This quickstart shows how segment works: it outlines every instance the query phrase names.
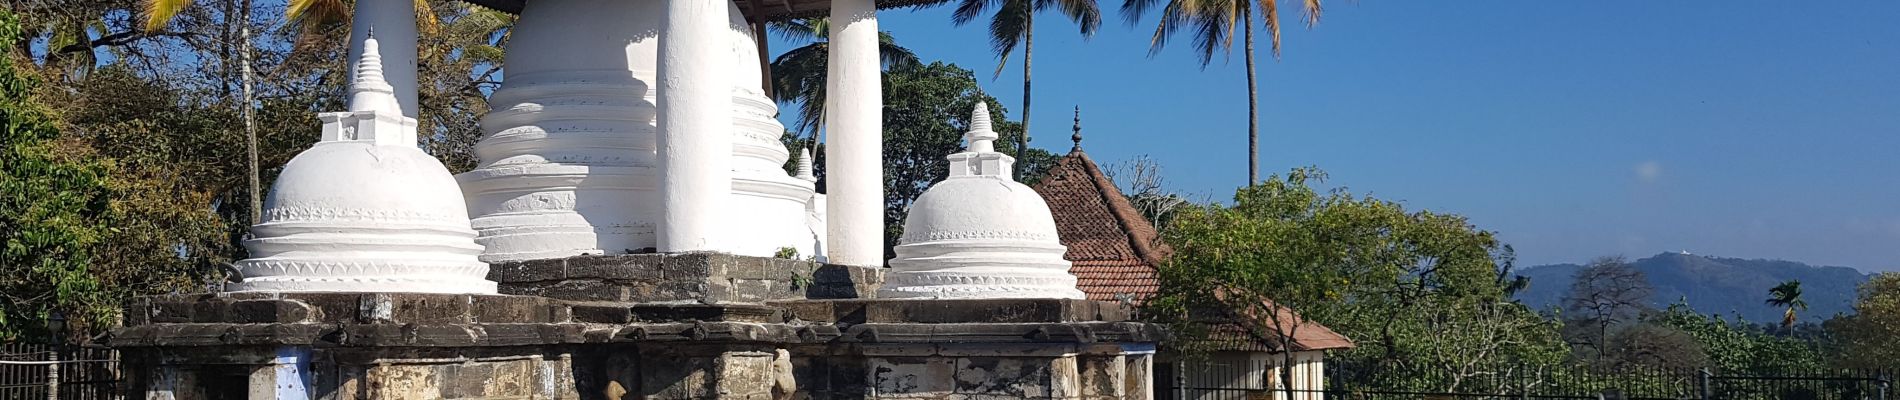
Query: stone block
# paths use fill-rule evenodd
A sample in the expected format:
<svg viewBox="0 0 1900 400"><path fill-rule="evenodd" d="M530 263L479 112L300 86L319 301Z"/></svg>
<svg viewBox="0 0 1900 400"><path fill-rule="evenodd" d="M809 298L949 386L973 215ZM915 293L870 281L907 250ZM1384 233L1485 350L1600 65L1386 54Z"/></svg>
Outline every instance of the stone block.
<svg viewBox="0 0 1900 400"><path fill-rule="evenodd" d="M1049 359L1045 359L1049 366L1049 391L1051 397L1064 399L1081 397L1083 395L1081 387L1077 358L1073 356L1065 356ZM1037 362L1033 360L1029 362Z"/></svg>
<svg viewBox="0 0 1900 400"><path fill-rule="evenodd" d="M778 309L761 305L739 304L694 304L636 304L630 308L635 320L643 322L674 322L719 321L771 323L780 321Z"/></svg>
<svg viewBox="0 0 1900 400"><path fill-rule="evenodd" d="M715 271L715 262L716 253L684 253L666 255L661 262L661 270L665 281L686 281L695 280L702 281L717 276L723 276L723 271Z"/></svg>
<svg viewBox="0 0 1900 400"><path fill-rule="evenodd" d="M366 398L379 399L440 398L442 392L441 379L437 374L437 369L430 365L418 364L384 364L370 367L364 378Z"/></svg>
<svg viewBox="0 0 1900 400"><path fill-rule="evenodd" d="M633 321L632 314L627 305L616 303L584 303L580 304L574 304L568 307L573 322L588 323L623 324Z"/></svg>
<svg viewBox="0 0 1900 400"><path fill-rule="evenodd" d="M598 280L569 280L540 287L538 295L554 299L576 301L627 301L629 298L628 287Z"/></svg>
<svg viewBox="0 0 1900 400"><path fill-rule="evenodd" d="M951 395L955 391L956 360L952 358L938 357L876 357L869 360L869 384L875 391L876 398L939 398Z"/></svg>
<svg viewBox="0 0 1900 400"><path fill-rule="evenodd" d="M514 261L491 264L487 279L501 283L517 283L547 281L556 281L566 278L568 275L565 269L566 259L546 259L542 260Z"/></svg>
<svg viewBox="0 0 1900 400"><path fill-rule="evenodd" d="M393 321L398 323L421 324L469 323L472 305L471 297L464 295L444 295L401 293L372 295L379 300L386 298L391 302Z"/></svg>
<svg viewBox="0 0 1900 400"><path fill-rule="evenodd" d="M669 400L710 399L716 393L713 383L715 382L716 366L714 358L670 355L643 349L640 365L640 394L648 399L659 400Z"/></svg>
<svg viewBox="0 0 1900 400"><path fill-rule="evenodd" d="M243 300L230 302L229 320L220 322L245 323L297 323L308 322L313 313L312 307L298 301L290 300L261 299L263 300Z"/></svg>
<svg viewBox="0 0 1900 400"><path fill-rule="evenodd" d="M579 256L566 259L566 278L594 278L618 281L656 281L664 278L661 267L663 255L655 254L633 254L631 255Z"/></svg>
<svg viewBox="0 0 1900 400"><path fill-rule="evenodd" d="M541 323L550 322L546 298L522 296L471 296L470 322L479 323Z"/></svg>
<svg viewBox="0 0 1900 400"><path fill-rule="evenodd" d="M956 393L968 395L1003 396L1018 398L1043 398L1052 396L1051 383L1051 363L1046 359L997 357L956 357Z"/></svg>
<svg viewBox="0 0 1900 400"><path fill-rule="evenodd" d="M287 297L304 303L311 306L316 314L313 318L318 321L329 322L365 323L369 322L361 312L365 295L360 293L296 293Z"/></svg>
<svg viewBox="0 0 1900 400"><path fill-rule="evenodd" d="M775 380L772 365L773 353L750 351L735 351L717 357L717 381L713 383L717 397L721 399L751 399L770 400Z"/></svg>
<svg viewBox="0 0 1900 400"><path fill-rule="evenodd" d="M1154 352L1130 354L1125 356L1124 379L1125 399L1132 400L1148 400L1152 398L1153 390L1155 383L1153 382Z"/></svg>
<svg viewBox="0 0 1900 400"><path fill-rule="evenodd" d="M1080 396L1086 398L1110 398L1119 399L1125 397L1127 383L1124 377L1127 365L1125 358L1118 355L1111 356L1079 356L1075 358L1079 380Z"/></svg>

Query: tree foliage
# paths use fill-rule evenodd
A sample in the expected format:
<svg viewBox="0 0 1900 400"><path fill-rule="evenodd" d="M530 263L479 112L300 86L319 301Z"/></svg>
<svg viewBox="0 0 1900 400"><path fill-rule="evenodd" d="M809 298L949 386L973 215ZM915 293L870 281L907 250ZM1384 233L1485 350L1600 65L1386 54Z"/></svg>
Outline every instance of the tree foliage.
<svg viewBox="0 0 1900 400"><path fill-rule="evenodd" d="M1900 272L1878 273L1859 287L1853 315L1838 316L1825 323L1826 330L1834 335L1835 349L1831 356L1840 366L1850 368L1900 368Z"/></svg>
<svg viewBox="0 0 1900 400"><path fill-rule="evenodd" d="M1146 314L1185 332L1205 331L1206 320L1193 315L1211 310L1225 310L1281 345L1309 322L1320 323L1356 341L1357 346L1328 361L1439 371L1430 377L1393 384L1412 388L1457 389L1473 383L1466 380L1502 368L1547 366L1563 358L1562 344L1555 339L1556 324L1505 297L1508 251L1488 232L1477 229L1460 216L1408 210L1395 202L1353 195L1342 189L1323 192L1311 187L1325 178L1320 170L1304 167L1237 191L1232 205L1207 205L1179 211L1164 236L1176 253L1161 270L1161 294L1148 303ZM1273 307L1287 307L1299 313L1280 313Z"/></svg>
<svg viewBox="0 0 1900 400"><path fill-rule="evenodd" d="M0 340L10 340L25 334L43 334L48 321L56 312L83 325L103 326L112 323L113 300L102 293L100 280L91 272L95 246L111 234L113 213L108 201L111 195L106 178L111 165L60 152L56 142L60 138L53 119L35 97L38 80L30 68L17 65L18 55L0 55L0 142L0 228L0 263L7 270L0 278ZM0 9L0 43L18 41L22 32L12 11Z"/></svg>

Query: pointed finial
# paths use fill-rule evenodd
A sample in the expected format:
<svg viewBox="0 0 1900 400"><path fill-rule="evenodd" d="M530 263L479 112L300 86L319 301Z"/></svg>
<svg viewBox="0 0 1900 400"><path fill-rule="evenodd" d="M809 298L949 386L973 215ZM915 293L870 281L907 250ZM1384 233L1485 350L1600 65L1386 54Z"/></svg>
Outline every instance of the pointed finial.
<svg viewBox="0 0 1900 400"><path fill-rule="evenodd" d="M400 114L400 108L394 95L393 89L384 78L378 42L373 36L373 30L364 40L362 53L357 63L354 77L350 90L349 111L383 111Z"/></svg>
<svg viewBox="0 0 1900 400"><path fill-rule="evenodd" d="M818 181L814 174L812 155L809 148L801 149L796 168L796 178L810 182Z"/></svg>
<svg viewBox="0 0 1900 400"><path fill-rule="evenodd" d="M999 136L993 131L988 107L986 102L979 101L976 105L971 119L970 130L964 137L969 142L968 151L973 152L994 152L993 142Z"/></svg>
<svg viewBox="0 0 1900 400"><path fill-rule="evenodd" d="M1074 111L1074 117L1072 129L1073 133L1072 138L1074 145L1072 152L1081 150L1080 144L1082 140L1081 130L1079 105L1076 105Z"/></svg>

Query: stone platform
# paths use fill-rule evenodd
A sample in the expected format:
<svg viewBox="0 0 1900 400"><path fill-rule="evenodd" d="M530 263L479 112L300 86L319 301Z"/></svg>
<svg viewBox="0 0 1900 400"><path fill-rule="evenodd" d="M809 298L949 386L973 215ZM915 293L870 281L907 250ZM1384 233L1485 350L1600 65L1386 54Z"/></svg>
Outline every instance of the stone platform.
<svg viewBox="0 0 1900 400"><path fill-rule="evenodd" d="M1149 399L1153 349L1163 333L1157 326L1129 321L1126 312L1112 303L1077 300L936 300L806 299L708 304L698 301L645 302L569 300L537 296L379 293L230 293L150 297L127 307L127 326L107 341L122 352L129 396L171 399L633 399Z"/></svg>

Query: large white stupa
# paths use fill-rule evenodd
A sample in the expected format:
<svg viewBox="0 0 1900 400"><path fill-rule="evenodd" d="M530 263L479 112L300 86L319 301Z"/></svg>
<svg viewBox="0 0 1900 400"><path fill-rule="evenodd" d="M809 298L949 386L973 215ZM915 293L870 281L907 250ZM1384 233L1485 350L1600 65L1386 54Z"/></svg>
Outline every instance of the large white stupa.
<svg viewBox="0 0 1900 400"><path fill-rule="evenodd" d="M482 165L460 176L481 244L488 246L482 260L493 262L553 258L587 254L616 254L650 248L712 250L767 257L788 246L804 255L818 255L827 229L806 214L822 201L810 181L791 176L782 169L790 155L779 139L785 130L776 118L777 106L762 91L758 41L735 5L727 1L724 26L683 26L718 32L678 43L709 57L681 59L702 64L689 71L722 78L723 91L683 91L675 110L716 111L714 116L693 115L694 130L677 136L695 143L675 143L675 148L724 147L727 154L680 165L673 170L684 187L706 191L684 194L672 204L663 199L664 163L658 117L667 108L658 81L665 2L612 0L537 0L526 4L507 46L507 79L491 98L492 111L481 122L487 135L475 148ZM672 223L716 232L708 243L669 247L660 244L665 206L710 210Z"/></svg>
<svg viewBox="0 0 1900 400"><path fill-rule="evenodd" d="M1012 180L1013 157L994 151L993 142L999 136L992 130L987 105L979 103L974 112L966 151L950 155L950 175L921 195L908 212L901 240L878 298L1043 298L1082 299L1086 296L1076 288L1076 277L1067 272L1072 264L1063 258L1066 248L1059 241L1054 220L1046 202L1032 188Z"/></svg>
<svg viewBox="0 0 1900 400"><path fill-rule="evenodd" d="M495 293L496 283L484 279L489 266L476 258L483 248L475 243L459 185L443 164L416 147L417 120L403 116L391 86L385 81L375 38L366 39L352 85L349 112L323 113L322 141L295 156L283 169L266 200L261 223L252 227L253 238L244 242L252 257L235 263L241 281L227 284L226 291L434 292L438 293Z"/></svg>

